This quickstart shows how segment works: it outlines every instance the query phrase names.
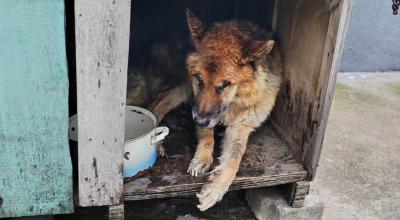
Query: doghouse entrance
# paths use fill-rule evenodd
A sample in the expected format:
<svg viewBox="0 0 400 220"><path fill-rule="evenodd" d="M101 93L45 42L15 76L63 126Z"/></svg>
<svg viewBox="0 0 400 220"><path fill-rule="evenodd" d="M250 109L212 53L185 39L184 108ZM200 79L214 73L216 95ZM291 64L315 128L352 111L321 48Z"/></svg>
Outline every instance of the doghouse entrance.
<svg viewBox="0 0 400 220"><path fill-rule="evenodd" d="M184 11L187 6L205 23L231 19L250 20L264 27L271 27L278 37L284 57L283 82L273 111L269 120L250 137L247 151L236 179L232 184L231 189L267 186L290 183L289 190L293 203L304 200L304 196L299 189L308 184L296 183L302 180L312 181L316 174L333 93L350 6L351 0L335 1L311 0L307 1L287 0L228 0L126 1L92 1L65 1L67 18L66 25L70 86L70 114L78 113L79 135L78 160L75 164L75 173L78 173L79 191L79 206L115 205L120 204L122 197L126 200L167 197L190 194L200 189L206 179L206 175L196 178L186 174L187 166L195 151L197 139L194 134L195 129L189 111L184 107L176 109L165 117L162 123L170 128L170 134L164 142L167 156L157 160L151 171L140 178L123 184L124 125L125 93L127 88L126 73L129 52L129 65L144 64L151 43L164 33L176 29L188 29ZM216 145L214 159L218 156L218 147Z"/></svg>
<svg viewBox="0 0 400 220"><path fill-rule="evenodd" d="M257 0L247 1L243 0L199 1L152 1L132 1L131 26L129 66L133 67L145 64L150 45L164 34L176 30L185 30L189 35L185 13L185 8L189 7L203 22L208 23L219 21L235 19L242 20L249 20L263 27L271 27L274 8L274 1L265 1ZM123 200L135 200L193 195L200 190L203 184L207 182L208 173L195 177L187 174L187 170L196 150L197 140L194 123L191 114L190 106L185 105L172 111L161 121L160 125L169 127L170 131L163 144L166 150L166 156L158 158L154 166L144 175L134 180L124 183ZM290 150L283 141L279 139L267 121L257 130L251 136L237 176L230 188L232 190L284 184L305 180L308 174L301 163L295 160ZM223 135L220 130L215 132L214 164L211 169L218 164L218 158L221 151L219 147L219 141Z"/></svg>

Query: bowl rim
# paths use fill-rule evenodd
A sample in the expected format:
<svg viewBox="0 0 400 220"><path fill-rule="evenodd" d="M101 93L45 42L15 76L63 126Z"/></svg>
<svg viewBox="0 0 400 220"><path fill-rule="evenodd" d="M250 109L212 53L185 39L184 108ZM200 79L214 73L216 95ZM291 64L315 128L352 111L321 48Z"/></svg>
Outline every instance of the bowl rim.
<svg viewBox="0 0 400 220"><path fill-rule="evenodd" d="M126 105L125 110L125 115L127 111L132 111L133 113L133 108L142 112L146 112L145 114L151 117L152 116L154 116L155 121L152 129L144 134L139 136L135 138L127 139L129 140L124 140L124 144L129 144L143 138L153 132L158 127L159 123L159 121L156 115L152 111L141 107L130 105ZM77 120L77 113L69 118L69 123L70 125L71 121ZM70 138L67 139L77 142L79 142L79 137L77 141L76 141ZM71 127L67 128L70 129L70 128ZM126 118L126 115L125 116Z"/></svg>
<svg viewBox="0 0 400 220"><path fill-rule="evenodd" d="M135 138L129 139L124 141L125 144L127 144L138 140L145 137L146 136L154 131L158 126L159 122L157 116L151 111L147 109L142 108L137 106L130 105L126 105L126 110L127 112L127 108L130 107L138 109L141 111L144 111L153 116L154 116L155 120L154 124L153 129L146 133L142 135ZM129 109L129 111L132 111L132 109Z"/></svg>

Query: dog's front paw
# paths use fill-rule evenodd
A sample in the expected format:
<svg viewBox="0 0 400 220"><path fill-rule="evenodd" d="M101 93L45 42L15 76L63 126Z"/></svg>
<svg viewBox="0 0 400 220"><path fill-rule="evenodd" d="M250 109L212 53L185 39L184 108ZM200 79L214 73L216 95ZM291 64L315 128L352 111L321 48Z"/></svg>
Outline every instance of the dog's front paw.
<svg viewBox="0 0 400 220"><path fill-rule="evenodd" d="M157 155L160 156L164 156L165 154L165 149L162 144L164 142L162 141L159 142L158 141L156 145L157 149Z"/></svg>
<svg viewBox="0 0 400 220"><path fill-rule="evenodd" d="M204 185L200 193L195 195L199 198L200 203L197 207L202 211L205 211L214 205L222 199L224 194L227 192L230 185L235 177L235 172L224 170L218 167L210 173L210 179L211 183Z"/></svg>
<svg viewBox="0 0 400 220"><path fill-rule="evenodd" d="M200 204L197 207L202 211L204 211L208 209L214 205L221 200L222 200L223 196L227 190L228 189L223 189L222 187L212 183L203 186L201 191L198 195L197 193L196 195L199 199Z"/></svg>
<svg viewBox="0 0 400 220"><path fill-rule="evenodd" d="M208 171L212 163L212 155L211 157L207 157L199 158L195 156L191 161L191 162L187 171L187 173L189 173L193 176L197 177L200 174Z"/></svg>

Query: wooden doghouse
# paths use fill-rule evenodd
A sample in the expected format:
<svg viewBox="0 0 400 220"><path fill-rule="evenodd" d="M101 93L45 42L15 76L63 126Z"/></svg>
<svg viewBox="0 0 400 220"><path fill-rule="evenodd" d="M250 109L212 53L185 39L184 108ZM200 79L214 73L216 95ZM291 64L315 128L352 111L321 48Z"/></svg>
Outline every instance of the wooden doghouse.
<svg viewBox="0 0 400 220"><path fill-rule="evenodd" d="M146 1L126 0L75 0L65 1L67 13L66 19L67 47L70 87L69 109L71 115L78 113L79 137L77 169L80 207L110 205L110 216L123 216L122 201L194 195L206 181L205 175L195 178L186 174L187 167L194 153L197 141L194 132L194 125L186 108L177 109L166 116L162 123L170 127L170 134L164 143L167 156L159 159L150 171L138 179L124 183L122 174L123 162L125 108L128 64L140 62L151 42L166 31L183 28L187 29L184 10L187 6L206 23L231 19L250 20L264 27L270 27L279 39L284 53L284 81L274 109L269 120L250 137L248 147L236 179L231 186L230 190L282 185L288 196L289 203L294 206L301 206L309 187L308 183L315 177L322 146L347 25L351 0L189 0L163 1L151 0ZM54 167L46 166L40 167L42 174L53 181L64 181L64 183L54 184L45 190L54 189L65 196L53 196L51 203L33 192L41 186L37 181L27 195L34 195L24 206L24 210L12 210L16 201L9 196L2 199L4 189L0 188L0 217L12 216L68 213L72 211L72 188L69 155L65 155L67 130L65 124L55 126L46 122L46 129L65 127L65 133L53 134L44 145L33 144L39 155L58 143L60 155L42 159L42 165L54 162L66 175L59 177ZM59 108L41 108L36 110L57 116L63 124L68 120L65 94L57 94L57 100L38 99L32 106L48 103ZM8 125L11 118L17 128L18 119L9 112L0 118L0 128L5 130L4 124ZM0 146L21 146L16 130L15 135L0 142ZM7 176L0 172L0 187L5 187L4 178L14 183L23 184L16 176ZM30 172L27 168L34 164L34 157L28 164L18 163L13 171ZM14 150L6 150L4 154L0 154L2 170L5 165L3 158L16 158ZM50 19L64 14L64 8L60 7L56 13L42 19ZM36 30L37 34L52 36L52 30ZM57 78L48 76L48 84L60 85ZM35 140L35 131L33 127L27 134L28 140ZM21 151L27 155L34 155L22 147ZM28 63L32 58L27 57L19 62ZM65 79L66 71L59 73L60 78ZM1 104L2 113L10 107ZM3 56L0 52L0 64L4 64ZM17 100L11 100L18 105L25 104ZM26 162L24 158L18 158L17 162ZM44 76L38 75L37 80L44 80ZM4 97L5 91L0 90L0 97ZM32 97L31 93L27 92L22 94ZM24 112L33 117L34 112ZM47 207L44 213L39 207ZM28 4L28 0L21 0L24 4ZM56 105L60 99L63 105ZM43 71L55 71L50 68ZM62 207L53 207L53 203ZM64 42L57 42L60 47ZM56 24L64 27L63 23ZM13 90L16 94L21 91Z"/></svg>
<svg viewBox="0 0 400 220"><path fill-rule="evenodd" d="M292 190L296 192L296 187L305 184L293 184L302 181L311 181L315 176L333 92L348 16L350 1L323 1L319 0L281 1L242 0L196 1L132 1L130 6L128 1L112 1L100 4L83 1L77 1L75 5L77 64L79 135L81 141L79 145L79 202L82 206L119 204L121 200L136 200L191 195L199 191L206 179L192 177L186 174L186 170L195 150L196 140L190 115L183 110L178 110L168 115L163 121L171 130L169 138L164 142L168 157L159 158L152 170L141 178L122 184L121 167L123 162L122 153L126 81L126 71L128 60L128 42L130 34L130 63L140 62L152 41L165 31L187 27L184 10L188 6L206 23L230 19L250 20L263 26L271 27L280 40L284 53L284 82L274 110L269 121L252 135L238 175L230 190L286 184L292 184ZM301 199L296 198L296 193L292 193L291 203L296 205L301 204Z"/></svg>

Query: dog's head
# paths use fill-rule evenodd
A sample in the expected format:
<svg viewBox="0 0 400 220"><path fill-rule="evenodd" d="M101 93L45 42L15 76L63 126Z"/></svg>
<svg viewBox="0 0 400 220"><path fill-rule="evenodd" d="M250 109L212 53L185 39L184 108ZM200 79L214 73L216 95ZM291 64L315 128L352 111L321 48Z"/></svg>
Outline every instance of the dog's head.
<svg viewBox="0 0 400 220"><path fill-rule="evenodd" d="M238 90L245 88L251 90L251 85L255 79L255 73L261 58L264 58L271 50L274 44L273 40L264 41L250 40L248 34L243 31L235 22L217 23L208 29L188 8L186 14L193 44L196 51L188 55L187 60L188 71L192 79L195 101L193 111L193 117L197 125L202 126L213 127L220 122L222 116L237 94Z"/></svg>

